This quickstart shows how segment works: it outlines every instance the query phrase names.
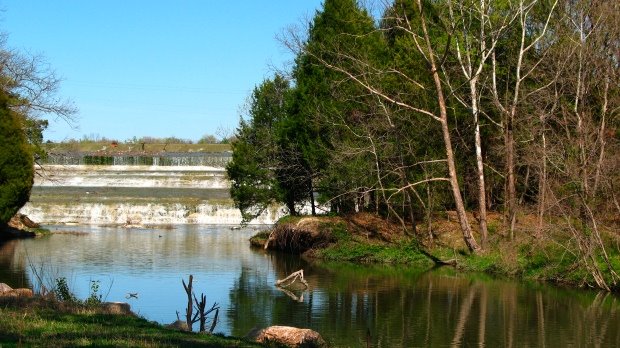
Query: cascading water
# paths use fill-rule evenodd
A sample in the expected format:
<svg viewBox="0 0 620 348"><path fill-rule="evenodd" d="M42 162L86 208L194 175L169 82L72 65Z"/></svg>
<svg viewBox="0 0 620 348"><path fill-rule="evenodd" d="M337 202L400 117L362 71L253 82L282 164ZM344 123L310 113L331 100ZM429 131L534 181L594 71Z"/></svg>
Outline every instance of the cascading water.
<svg viewBox="0 0 620 348"><path fill-rule="evenodd" d="M133 154L125 153L104 155L89 153L50 153L45 160L45 164L54 165L133 165L164 166L203 166L224 167L231 159L231 152L205 153L196 152L194 153L179 153L167 152L154 154Z"/></svg>
<svg viewBox="0 0 620 348"><path fill-rule="evenodd" d="M97 224L130 225L200 224L241 224L241 215L234 206L228 192L230 184L226 176L224 166L230 159L230 153L205 154L191 153L177 155L171 154L152 156L115 156L57 155L48 159L48 163L38 170L30 201L20 212L43 224ZM251 223L258 224L272 224L285 213L282 208L273 207Z"/></svg>

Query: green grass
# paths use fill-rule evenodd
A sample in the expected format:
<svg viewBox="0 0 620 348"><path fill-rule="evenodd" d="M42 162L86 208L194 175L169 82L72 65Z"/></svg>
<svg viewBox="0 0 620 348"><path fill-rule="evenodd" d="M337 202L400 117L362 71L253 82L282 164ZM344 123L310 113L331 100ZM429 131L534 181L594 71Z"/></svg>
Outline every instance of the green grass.
<svg viewBox="0 0 620 348"><path fill-rule="evenodd" d="M255 247L263 247L267 240L271 232L270 230L264 230L259 232L250 238L250 244Z"/></svg>
<svg viewBox="0 0 620 348"><path fill-rule="evenodd" d="M158 324L135 316L106 314L91 308L71 306L49 300L33 299L0 299L0 346L4 347L21 346L35 346L39 347L50 346L85 346L148 347L260 347L260 345L237 338L184 332L166 328Z"/></svg>
<svg viewBox="0 0 620 348"><path fill-rule="evenodd" d="M404 242L393 244L382 244L368 243L359 240L355 240L351 237L345 238L340 237L336 243L324 249L316 251L315 256L328 261L341 261L367 263L376 263L399 264L416 265L426 267L432 266L432 262L427 257L420 253L416 246L410 243Z"/></svg>

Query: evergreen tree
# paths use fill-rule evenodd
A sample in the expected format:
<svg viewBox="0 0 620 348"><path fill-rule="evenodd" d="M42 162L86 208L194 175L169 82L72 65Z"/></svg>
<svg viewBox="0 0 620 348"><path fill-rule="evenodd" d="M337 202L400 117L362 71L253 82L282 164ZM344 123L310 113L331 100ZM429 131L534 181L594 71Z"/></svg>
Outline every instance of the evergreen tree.
<svg viewBox="0 0 620 348"><path fill-rule="evenodd" d="M353 201L351 193L356 192L358 187L366 185L367 175L360 175L360 169L364 168L364 163L358 159L341 157L344 152L340 151L351 139L352 134L342 129L339 125L345 124L352 115L369 114L363 97L368 94L343 74L326 65L342 60L341 54L357 53L374 54L379 36L371 17L353 0L326 0L321 11L317 12L309 28L308 37L296 59L296 63L293 74L296 84L294 97L287 123L284 128L284 137L290 140L291 153L299 158L300 167L310 179L308 197L314 210L314 192L319 193L325 200L329 200L333 209L342 212L351 211Z"/></svg>
<svg viewBox="0 0 620 348"><path fill-rule="evenodd" d="M34 173L32 148L28 142L21 123L21 118L9 109L8 99L5 93L0 93L0 143L3 143L0 147L0 224L6 224L24 204L28 201L33 183Z"/></svg>
<svg viewBox="0 0 620 348"><path fill-rule="evenodd" d="M233 157L226 169L231 182L231 196L242 214L244 222L248 222L258 216L272 204L284 202L287 206L291 214L296 214L295 202L288 179L282 174L286 167L277 136L277 126L285 118L290 89L288 82L282 76L276 75L273 80L266 80L259 86L255 88L249 101L248 120L242 119L235 135L235 139L232 143Z"/></svg>

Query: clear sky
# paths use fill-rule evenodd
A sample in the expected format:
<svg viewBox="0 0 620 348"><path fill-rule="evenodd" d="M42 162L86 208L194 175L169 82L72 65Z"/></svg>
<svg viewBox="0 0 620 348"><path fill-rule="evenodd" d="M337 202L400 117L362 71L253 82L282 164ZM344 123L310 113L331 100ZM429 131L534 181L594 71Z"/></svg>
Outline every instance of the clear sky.
<svg viewBox="0 0 620 348"><path fill-rule="evenodd" d="M195 140L206 134L215 134L221 128L233 131L238 123L241 108L254 87L273 74L273 66L282 67L294 57L275 39L286 27L307 21L321 5L322 0L240 0L234 1L204 0L0 0L0 30L8 34L8 48L43 54L56 73L63 79L59 96L72 100L79 110L76 129L72 129L63 121L50 116L50 126L45 135L45 140L60 141L65 139L98 136L122 141L141 136L165 137L172 136Z"/></svg>

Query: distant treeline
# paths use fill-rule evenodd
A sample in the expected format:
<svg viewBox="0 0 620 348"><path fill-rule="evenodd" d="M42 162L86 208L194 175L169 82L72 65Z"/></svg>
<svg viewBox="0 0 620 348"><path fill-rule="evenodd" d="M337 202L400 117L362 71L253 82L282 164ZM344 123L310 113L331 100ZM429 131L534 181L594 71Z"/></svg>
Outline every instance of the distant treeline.
<svg viewBox="0 0 620 348"><path fill-rule="evenodd" d="M70 139L64 140L59 143L74 144L121 144L230 144L231 141L234 140L234 136L226 136L219 138L214 135L206 134L196 141L190 139L186 139L175 137L149 137L151 136L135 137L122 141L116 140L118 139L109 138L91 134L92 135L85 135L80 139ZM48 139L47 144L53 143Z"/></svg>

